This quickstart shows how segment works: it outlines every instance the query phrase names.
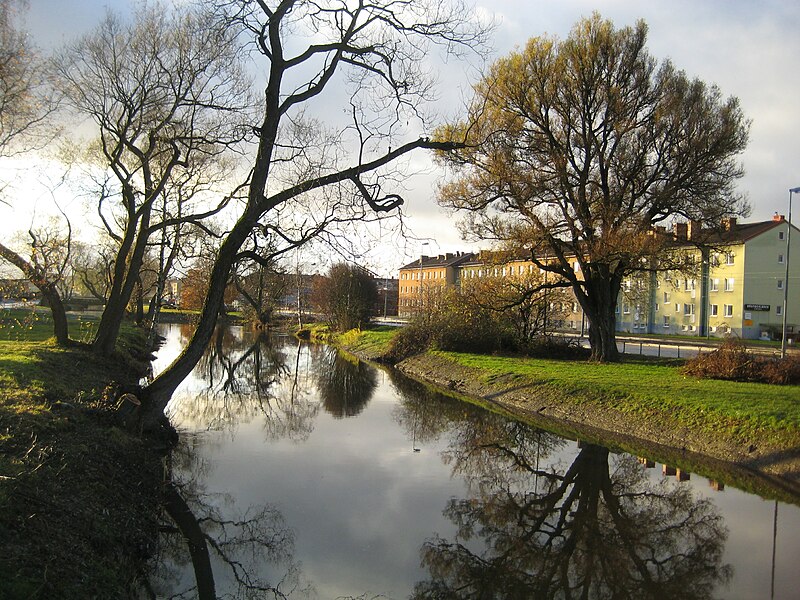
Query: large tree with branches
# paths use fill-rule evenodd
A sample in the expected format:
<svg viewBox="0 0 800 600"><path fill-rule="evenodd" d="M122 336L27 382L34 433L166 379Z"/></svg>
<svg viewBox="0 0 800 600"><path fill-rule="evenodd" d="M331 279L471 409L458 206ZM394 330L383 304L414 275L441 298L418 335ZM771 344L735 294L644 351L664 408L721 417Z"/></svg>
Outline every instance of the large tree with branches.
<svg viewBox="0 0 800 600"><path fill-rule="evenodd" d="M440 154L455 176L441 188L440 203L468 213L467 229L480 238L516 242L530 251L532 261L542 270L554 274L549 284L571 287L590 324L589 336L593 360L616 361L615 310L622 281L636 271L657 268L654 260L669 239L664 235L653 235L654 226L678 218L718 227L723 217L746 214L747 207L733 187L742 170L736 159L746 145L749 127L736 98L723 99L718 89L685 75L666 60L659 65L646 49L647 28L644 22L618 29L596 14L577 23L565 41L544 37L532 38L525 47L494 63L475 87L475 94L465 119L441 128L439 138L465 142L459 151Z"/></svg>
<svg viewBox="0 0 800 600"><path fill-rule="evenodd" d="M157 234L182 222L202 226L203 220L223 209L228 197L213 206L190 210L181 200L206 186L208 174L218 168L211 162L243 137L242 115L250 107L250 84L241 67L240 47L233 32L210 11L185 5L168 7L155 3L139 5L130 24L110 12L95 30L64 49L55 63L57 80L67 103L79 117L92 121L97 133L100 170L97 209L107 233L117 244L106 305L93 344L94 351L103 355L113 351L121 322L138 280L148 246ZM164 248L165 235L159 239Z"/></svg>
<svg viewBox="0 0 800 600"><path fill-rule="evenodd" d="M449 51L479 46L486 30L475 22L460 3L410 0L372 0L321 2L310 0L226 0L218 3L220 15L233 29L250 38L261 64L264 87L260 117L254 127L256 146L247 186L247 199L236 222L222 241L211 276L209 290L197 329L181 355L145 389L149 420L161 414L172 392L195 365L211 337L232 267L239 261L242 248L254 228L269 227L273 216L286 205L307 203L324 194L346 208L359 206L381 214L397 210L403 202L399 195L383 191L381 184L396 160L417 149L449 150L455 146L449 140L433 141L424 136L409 140L408 121L428 126L419 107L430 97L431 78L423 67L432 44L440 44ZM325 128L332 143L310 149L297 142L313 124L304 113L316 103L331 117ZM337 98L350 120L337 123L333 105ZM342 83L349 84L350 94L339 95Z"/></svg>

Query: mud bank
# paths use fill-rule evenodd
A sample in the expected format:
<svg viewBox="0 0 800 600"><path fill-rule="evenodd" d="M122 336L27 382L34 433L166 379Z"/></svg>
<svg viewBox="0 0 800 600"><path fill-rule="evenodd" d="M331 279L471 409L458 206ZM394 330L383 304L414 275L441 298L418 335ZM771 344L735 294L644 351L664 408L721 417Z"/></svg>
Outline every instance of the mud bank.
<svg viewBox="0 0 800 600"><path fill-rule="evenodd" d="M478 370L455 363L440 355L424 354L404 360L395 367L404 374L433 386L443 393L502 412L537 426L579 439L620 449L705 475L762 495L800 504L800 447L776 447L767 436L743 441L697 433L674 419L668 412L639 415L617 411L602 402L574 398L555 388L510 374L487 381L486 375Z"/></svg>

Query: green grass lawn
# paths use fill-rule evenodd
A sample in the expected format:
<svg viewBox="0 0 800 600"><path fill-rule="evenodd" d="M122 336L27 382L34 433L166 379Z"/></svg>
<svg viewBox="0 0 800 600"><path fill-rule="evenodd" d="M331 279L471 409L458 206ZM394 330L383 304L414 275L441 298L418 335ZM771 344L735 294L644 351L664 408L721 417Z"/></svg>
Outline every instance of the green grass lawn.
<svg viewBox="0 0 800 600"><path fill-rule="evenodd" d="M637 413L644 416L666 414L681 424L705 431L721 433L742 439L755 434L779 439L786 444L800 444L800 386L785 386L704 379L684 375L680 369L681 361L629 356L622 363L600 364L576 360L555 360L445 352L437 353L459 364L479 370L487 383L500 379L510 387L517 385L541 385L556 389L579 401L600 403L625 413ZM385 352L398 329L385 326L341 334L336 340L348 349L377 358Z"/></svg>
<svg viewBox="0 0 800 600"><path fill-rule="evenodd" d="M49 309L40 307L4 309L0 310L0 341L43 341L53 337L53 322ZM78 315L69 312L68 319L70 339L87 342L92 339L98 321L97 317Z"/></svg>
<svg viewBox="0 0 800 600"><path fill-rule="evenodd" d="M487 381L502 377L523 379L528 382L552 386L579 400L601 402L623 412L666 412L683 424L718 431L721 426L733 435L747 435L758 429L768 429L783 437L800 436L800 386L783 386L693 378L683 374L677 366L636 359L621 363L599 364L584 362L477 355L448 352L439 352L456 363L481 370Z"/></svg>
<svg viewBox="0 0 800 600"><path fill-rule="evenodd" d="M390 342L398 331L398 327L386 326L379 326L363 330L353 330L340 334L337 339L338 343L369 358L377 358L385 354L389 347Z"/></svg>

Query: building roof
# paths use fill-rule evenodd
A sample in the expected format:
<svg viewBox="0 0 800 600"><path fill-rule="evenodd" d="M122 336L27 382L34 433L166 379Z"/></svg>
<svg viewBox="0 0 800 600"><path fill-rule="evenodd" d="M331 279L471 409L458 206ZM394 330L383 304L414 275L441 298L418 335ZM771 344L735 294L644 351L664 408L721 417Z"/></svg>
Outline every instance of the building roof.
<svg viewBox="0 0 800 600"><path fill-rule="evenodd" d="M776 214L771 220L748 223L738 223L735 218L724 219L719 228L707 229L700 229L696 223L677 223L673 225L673 230L668 233L665 227L656 228L655 231L672 238L671 244L678 247L688 245L724 245L744 243L778 227L782 226L787 223L783 215Z"/></svg>
<svg viewBox="0 0 800 600"><path fill-rule="evenodd" d="M699 244L727 244L744 243L777 227L787 223L783 215L776 215L771 220L748 223L738 223L736 219L725 219L720 229L705 229L692 233L692 227L685 223L673 228L673 232L669 232L665 227L655 228L664 235L672 236L672 244L679 246ZM436 256L424 256L400 268L400 270L413 270L418 269L454 267L467 265L500 264L511 262L528 261L529 257L505 255L501 252L485 250L478 253L464 252L449 253ZM792 225L793 229L800 231L796 226Z"/></svg>
<svg viewBox="0 0 800 600"><path fill-rule="evenodd" d="M447 253L442 255L432 256L422 256L414 261L400 268L400 270L408 270L434 268L442 268L458 266L472 259L477 255L467 252L457 252L455 253Z"/></svg>

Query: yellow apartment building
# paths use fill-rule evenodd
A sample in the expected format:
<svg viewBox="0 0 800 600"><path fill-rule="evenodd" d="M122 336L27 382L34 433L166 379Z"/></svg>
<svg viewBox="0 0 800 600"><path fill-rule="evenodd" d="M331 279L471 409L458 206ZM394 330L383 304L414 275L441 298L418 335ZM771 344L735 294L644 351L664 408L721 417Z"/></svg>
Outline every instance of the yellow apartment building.
<svg viewBox="0 0 800 600"><path fill-rule="evenodd" d="M726 219L723 232L710 235L695 234L685 226L676 228L675 234L678 251L689 255L696 268L685 271L667 271L625 281L617 311L617 330L621 332L719 337L731 335L745 339L777 339L782 331L784 290L787 294L787 331L794 338L800 325L800 279L792 274L786 281L787 262L800 270L800 244L792 245L789 257L789 223L777 214L771 221L739 224L735 219ZM800 242L797 228L792 225L792 236ZM704 248L700 249L694 243L702 239Z"/></svg>
<svg viewBox="0 0 800 600"><path fill-rule="evenodd" d="M784 290L788 294L787 313L787 331L793 337L800 332L800 276L786 277L787 259L795 270L800 269L800 231L792 226L792 236L796 241L789 256L789 223L777 214L771 221L739 223L734 219L725 220L722 233L702 231L696 224L676 224L673 231L674 242L670 252L688 255L688 262L694 265L687 269L661 271L625 280L617 306L617 331L635 334L659 334L719 337L730 335L747 339L776 339L782 328ZM399 315L407 318L424 308L427 297L446 286L460 286L481 278L521 278L539 269L530 261L518 258L497 261L497 253L485 252L479 254L457 253L421 258L401 268L399 278ZM551 328L583 333L586 322L579 305L570 294L569 300L552 303Z"/></svg>
<svg viewBox="0 0 800 600"><path fill-rule="evenodd" d="M398 316L409 318L423 309L430 297L446 286L458 286L460 275L459 266L471 259L474 255L470 253L457 252L433 256L422 255L419 259L400 268L399 276L398 303Z"/></svg>

